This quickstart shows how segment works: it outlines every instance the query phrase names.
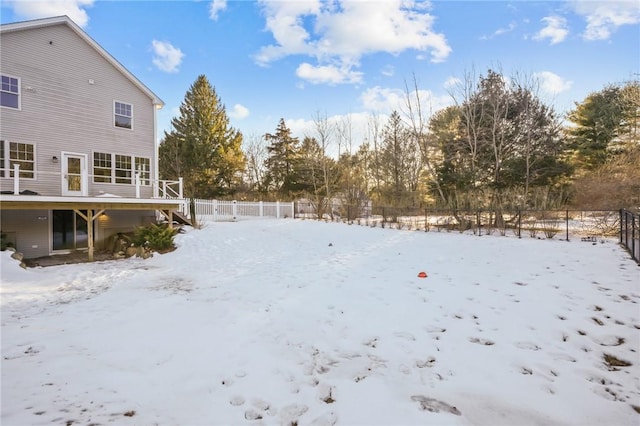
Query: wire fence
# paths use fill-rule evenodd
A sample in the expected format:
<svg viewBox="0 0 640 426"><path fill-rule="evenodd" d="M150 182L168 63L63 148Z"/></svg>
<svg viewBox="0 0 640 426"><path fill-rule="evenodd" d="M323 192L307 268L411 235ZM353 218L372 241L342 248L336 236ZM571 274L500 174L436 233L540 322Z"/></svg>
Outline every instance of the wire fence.
<svg viewBox="0 0 640 426"><path fill-rule="evenodd" d="M640 265L640 214L622 209L624 210L620 210L620 244L625 247L635 261Z"/></svg>
<svg viewBox="0 0 640 426"><path fill-rule="evenodd" d="M619 211L605 210L586 211L582 210L507 210L499 212L486 210L478 211L459 211L379 206L369 206L363 210L362 206L350 206L341 204L332 206L322 217L307 213L300 213L300 209L296 209L296 217L303 217L319 219L327 221L338 221L374 227L443 232L472 232L477 235L513 235L520 238L527 237L546 239L556 238L568 241L574 240L594 242L602 238L615 238L620 234L622 217Z"/></svg>

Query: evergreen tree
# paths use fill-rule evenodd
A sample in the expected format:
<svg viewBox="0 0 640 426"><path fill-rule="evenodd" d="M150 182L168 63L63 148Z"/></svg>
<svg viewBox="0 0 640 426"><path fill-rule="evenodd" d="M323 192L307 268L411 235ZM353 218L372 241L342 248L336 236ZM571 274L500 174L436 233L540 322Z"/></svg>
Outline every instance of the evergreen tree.
<svg viewBox="0 0 640 426"><path fill-rule="evenodd" d="M615 86L609 86L601 91L590 94L582 103L576 103L576 108L569 113L568 118L575 126L567 130L572 142L572 146L576 149L578 162L583 168L592 169L605 163L610 153L606 150L617 136L622 119L622 109L619 101L620 95L620 89Z"/></svg>
<svg viewBox="0 0 640 426"><path fill-rule="evenodd" d="M386 194L387 202L395 206L401 206L414 205L416 201L415 197L421 168L420 159L420 151L415 139L410 134L397 111L393 111L387 123L382 132L382 138L381 151L379 157L380 165L385 187L382 193Z"/></svg>
<svg viewBox="0 0 640 426"><path fill-rule="evenodd" d="M183 176L185 196L189 198L207 198L227 194L233 191L240 182L245 165L245 158L241 148L242 134L230 126L224 105L205 76L201 74L189 89L180 107L180 116L172 119L172 130L165 134L159 148L159 166L160 176L164 179L176 179Z"/></svg>
<svg viewBox="0 0 640 426"><path fill-rule="evenodd" d="M268 156L265 162L266 172L266 187L276 191L283 195L289 196L304 189L304 185L299 175L300 169L300 155L299 140L291 136L291 131L286 125L285 121L281 118L274 134L266 133L265 138L269 144L267 148Z"/></svg>
<svg viewBox="0 0 640 426"><path fill-rule="evenodd" d="M640 84L636 81L618 85L609 85L600 91L590 94L580 103L576 103L576 108L569 113L568 118L574 125L567 130L572 143L572 147L576 150L576 159L580 167L588 170L592 170L604 164L611 156L625 151L637 145L640 113Z"/></svg>

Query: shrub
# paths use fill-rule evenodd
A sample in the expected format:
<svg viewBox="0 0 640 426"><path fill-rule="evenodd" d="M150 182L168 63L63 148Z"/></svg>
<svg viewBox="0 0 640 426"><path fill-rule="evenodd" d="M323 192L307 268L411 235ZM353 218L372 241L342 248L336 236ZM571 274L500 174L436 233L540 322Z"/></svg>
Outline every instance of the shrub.
<svg viewBox="0 0 640 426"><path fill-rule="evenodd" d="M136 228L131 242L136 246L143 247L147 247L154 251L161 252L171 251L174 247L173 241L179 230L173 228L169 228L167 224L162 224L160 225L154 224L147 225Z"/></svg>
<svg viewBox="0 0 640 426"><path fill-rule="evenodd" d="M13 247L13 243L9 241L8 241L6 233L0 233L0 251L5 251L7 248L12 247Z"/></svg>

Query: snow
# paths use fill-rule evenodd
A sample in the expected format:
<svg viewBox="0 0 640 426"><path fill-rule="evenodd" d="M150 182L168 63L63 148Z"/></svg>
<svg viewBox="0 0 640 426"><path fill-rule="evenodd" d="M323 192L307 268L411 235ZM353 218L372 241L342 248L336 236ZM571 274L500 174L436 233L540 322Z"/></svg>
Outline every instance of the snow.
<svg viewBox="0 0 640 426"><path fill-rule="evenodd" d="M178 250L145 260L139 258L22 270L6 251L1 253L2 359L2 424L74 424L251 425L255 424L344 425L638 425L640 415L632 406L640 406L640 269L614 240L587 242L401 230L287 219L207 224L202 230L191 230L177 237ZM615 357L632 365L608 366L604 354Z"/></svg>

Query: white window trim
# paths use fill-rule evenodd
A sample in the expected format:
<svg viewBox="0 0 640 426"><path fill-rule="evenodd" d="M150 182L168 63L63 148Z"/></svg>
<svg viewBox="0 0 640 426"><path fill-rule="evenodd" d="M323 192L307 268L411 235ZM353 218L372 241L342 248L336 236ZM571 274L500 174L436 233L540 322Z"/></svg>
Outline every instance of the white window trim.
<svg viewBox="0 0 640 426"><path fill-rule="evenodd" d="M118 100L114 100L113 103L113 113L111 118L113 127L119 129L133 131L134 129L134 106L132 103ZM115 121L116 111L116 103L118 103L128 105L131 107L131 128L129 129L125 127L121 127L116 125L116 119Z"/></svg>
<svg viewBox="0 0 640 426"><path fill-rule="evenodd" d="M10 110L17 111L15 110L20 111L21 109L22 99L22 95L21 78L16 76L4 73L0 73L1 76L5 76L11 78L17 79L18 81L18 108L14 108L2 105L0 105L0 108L4 108ZM1 85L0 87L0 92L1 90ZM10 93L14 93L12 92L7 92Z"/></svg>
<svg viewBox="0 0 640 426"><path fill-rule="evenodd" d="M119 185L135 185L135 172L133 168L134 156L130 154L112 153L113 175L113 180L114 184ZM116 168L116 156L127 157L130 159L130 168L127 170L131 173L130 182L128 183L117 182L118 179L127 179L124 177L120 177L116 176L116 170L126 170L128 169Z"/></svg>
<svg viewBox="0 0 640 426"><path fill-rule="evenodd" d="M37 147L35 143L23 142L17 142L14 140L10 140L6 139L4 140L0 139L0 143L4 143L4 153L5 157L3 160L4 164L1 165L5 172L5 176L0 178L13 180L15 178L11 175L13 172L13 167L10 166L11 161L10 154L10 143L17 143L29 145L33 145L33 157L34 155L33 164L33 177L19 177L19 179L30 180L30 181L37 180L37 171L38 167L37 156Z"/></svg>
<svg viewBox="0 0 640 426"><path fill-rule="evenodd" d="M151 186L151 176L152 178L151 170L152 158L150 157L141 156L137 155L132 155L133 178L135 184L135 174L139 172L138 171L137 169L138 165L136 161L137 158L143 159L147 159L149 164L148 177L149 178L145 179L141 176L141 186ZM143 182L147 182L146 184Z"/></svg>
<svg viewBox="0 0 640 426"><path fill-rule="evenodd" d="M101 185L107 185L114 184L114 174L113 153L102 151L93 150L91 153L90 175L91 179L90 179L92 184ZM95 179L96 175L95 174L95 162L94 164L95 159L94 157L95 153L108 154L111 158L111 162L109 178L111 180L108 182L96 182ZM106 176L100 175L101 178Z"/></svg>
<svg viewBox="0 0 640 426"><path fill-rule="evenodd" d="M150 188L152 179L152 157L134 154L127 154L115 152L108 152L95 150L92 151L91 164L91 183L97 185L131 185L135 186L135 175L137 172L135 158L144 158L149 160L149 177L147 180L147 184L144 183L145 179L141 179L141 186ZM95 167L93 162L94 160L94 153L98 153L109 154L111 157L111 167L110 182L94 182L94 171ZM115 156L117 155L128 157L131 159L131 183L120 183L116 182L116 177L115 173L116 169L115 164L116 166Z"/></svg>

